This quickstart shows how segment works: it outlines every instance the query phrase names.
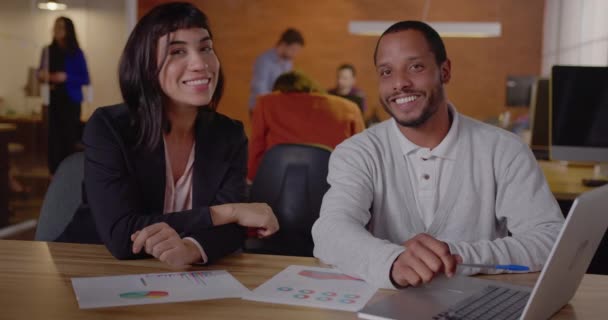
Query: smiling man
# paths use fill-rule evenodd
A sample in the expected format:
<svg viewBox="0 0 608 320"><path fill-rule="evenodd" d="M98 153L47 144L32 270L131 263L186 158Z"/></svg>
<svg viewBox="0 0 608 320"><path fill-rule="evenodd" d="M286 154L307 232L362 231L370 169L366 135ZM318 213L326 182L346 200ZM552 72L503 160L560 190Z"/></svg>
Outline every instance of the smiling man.
<svg viewBox="0 0 608 320"><path fill-rule="evenodd" d="M444 88L451 78L451 66L442 39L430 26L418 21L402 21L393 25L379 38L374 55L381 102L392 118L345 141L336 148L330 159L328 181L331 187L324 197L320 215L312 230L315 246L314 255L324 261L380 287L404 287L428 282L440 274L497 272L476 268L457 267L459 263L494 264L517 264L529 266L531 271L539 271L546 260L563 223L563 217L529 148L511 133L479 122L458 113L454 105L448 102Z"/></svg>

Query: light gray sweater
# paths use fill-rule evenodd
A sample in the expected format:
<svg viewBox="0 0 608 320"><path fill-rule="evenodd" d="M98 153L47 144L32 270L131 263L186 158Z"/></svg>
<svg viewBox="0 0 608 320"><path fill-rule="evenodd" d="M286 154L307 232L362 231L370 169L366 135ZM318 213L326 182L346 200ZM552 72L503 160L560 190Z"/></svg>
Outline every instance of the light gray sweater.
<svg viewBox="0 0 608 320"><path fill-rule="evenodd" d="M431 225L426 228L417 209L404 156L392 128L393 121L385 121L345 141L336 148L330 157L328 181L331 187L324 197L319 218L313 226L312 233L315 244L314 255L325 262L336 266L346 273L357 276L378 287L393 288L389 275L392 263L405 248L400 244L420 233L427 233L448 244L452 254L459 254L466 263L501 264L517 264L530 266L532 271L540 270L548 257L564 220L559 208L531 151L518 137L506 131L455 113L459 117L456 144L457 156L446 194L440 199ZM473 274L483 271L479 269L458 268L460 273Z"/></svg>

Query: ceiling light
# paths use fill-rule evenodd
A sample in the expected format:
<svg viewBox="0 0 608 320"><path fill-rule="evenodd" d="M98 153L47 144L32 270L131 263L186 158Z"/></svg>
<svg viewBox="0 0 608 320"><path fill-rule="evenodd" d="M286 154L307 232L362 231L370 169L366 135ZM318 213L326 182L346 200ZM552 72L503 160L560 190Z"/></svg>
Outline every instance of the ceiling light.
<svg viewBox="0 0 608 320"><path fill-rule="evenodd" d="M479 38L498 37L501 35L501 24L498 22L426 22L432 27L443 37ZM391 21L367 20L369 21L349 21L349 33L354 34L376 36L380 35L395 22Z"/></svg>
<svg viewBox="0 0 608 320"><path fill-rule="evenodd" d="M63 3L52 1L47 1L49 2L44 2L38 3L38 8L44 10L49 10L53 11L60 10L65 10L67 9L67 5Z"/></svg>

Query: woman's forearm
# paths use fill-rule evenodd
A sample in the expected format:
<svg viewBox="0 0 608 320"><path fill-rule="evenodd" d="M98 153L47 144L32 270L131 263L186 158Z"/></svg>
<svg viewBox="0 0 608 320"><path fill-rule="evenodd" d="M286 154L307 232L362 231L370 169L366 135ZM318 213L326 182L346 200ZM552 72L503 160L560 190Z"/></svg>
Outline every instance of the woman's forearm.
<svg viewBox="0 0 608 320"><path fill-rule="evenodd" d="M236 223L237 221L235 214L234 206L231 204L224 204L220 205L212 206L209 209L212 221L214 226L224 225L225 224Z"/></svg>

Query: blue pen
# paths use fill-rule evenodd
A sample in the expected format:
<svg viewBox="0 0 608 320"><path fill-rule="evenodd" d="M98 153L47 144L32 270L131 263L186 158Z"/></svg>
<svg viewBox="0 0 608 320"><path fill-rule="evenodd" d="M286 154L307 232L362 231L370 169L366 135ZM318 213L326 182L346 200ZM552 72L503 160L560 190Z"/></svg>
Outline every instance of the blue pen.
<svg viewBox="0 0 608 320"><path fill-rule="evenodd" d="M496 269L514 271L528 271L531 269L530 268L526 266L509 264L510 265L503 265L481 264L472 264L462 263L457 266L468 267L477 268L492 269Z"/></svg>

